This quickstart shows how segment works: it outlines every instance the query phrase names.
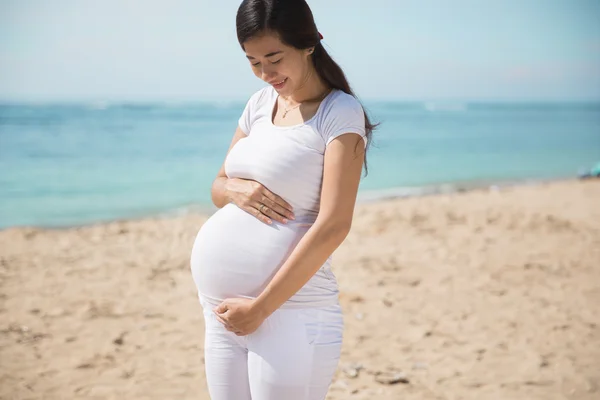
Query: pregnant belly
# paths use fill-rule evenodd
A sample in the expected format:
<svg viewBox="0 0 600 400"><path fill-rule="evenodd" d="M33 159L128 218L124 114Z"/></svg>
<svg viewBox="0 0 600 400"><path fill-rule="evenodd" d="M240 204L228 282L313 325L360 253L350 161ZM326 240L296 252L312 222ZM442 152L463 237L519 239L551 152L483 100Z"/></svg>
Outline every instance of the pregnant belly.
<svg viewBox="0 0 600 400"><path fill-rule="evenodd" d="M200 294L212 299L221 300L230 297L254 297L258 296L287 258L310 227L310 223L300 223L293 221L283 224L274 221L272 225L265 224L233 204L228 204L212 215L199 230L192 250L191 267L194 280Z"/></svg>

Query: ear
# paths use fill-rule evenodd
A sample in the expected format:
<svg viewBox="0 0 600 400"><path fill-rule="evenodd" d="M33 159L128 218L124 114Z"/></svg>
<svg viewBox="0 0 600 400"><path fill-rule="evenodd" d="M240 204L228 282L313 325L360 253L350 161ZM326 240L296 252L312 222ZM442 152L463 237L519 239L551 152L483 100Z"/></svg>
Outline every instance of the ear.
<svg viewBox="0 0 600 400"><path fill-rule="evenodd" d="M311 48L306 49L306 54L308 55L313 54L315 49L314 47L309 47Z"/></svg>

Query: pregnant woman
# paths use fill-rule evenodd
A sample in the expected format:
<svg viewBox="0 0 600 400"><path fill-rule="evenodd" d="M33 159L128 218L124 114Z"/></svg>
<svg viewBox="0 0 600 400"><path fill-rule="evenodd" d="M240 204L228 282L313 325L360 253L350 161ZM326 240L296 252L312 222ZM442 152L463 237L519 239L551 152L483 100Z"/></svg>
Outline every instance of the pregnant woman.
<svg viewBox="0 0 600 400"><path fill-rule="evenodd" d="M245 107L224 162L212 187L212 199L219 209L204 223L197 235L191 255L191 267L205 319L205 363L208 388L212 400L324 400L338 363L342 342L343 318L338 299L338 285L330 267L331 256L349 232L367 147L373 128L361 105L354 96L342 71L324 49L310 9L304 0L244 0L239 8L236 19L238 40L254 74L268 85L251 96Z"/></svg>

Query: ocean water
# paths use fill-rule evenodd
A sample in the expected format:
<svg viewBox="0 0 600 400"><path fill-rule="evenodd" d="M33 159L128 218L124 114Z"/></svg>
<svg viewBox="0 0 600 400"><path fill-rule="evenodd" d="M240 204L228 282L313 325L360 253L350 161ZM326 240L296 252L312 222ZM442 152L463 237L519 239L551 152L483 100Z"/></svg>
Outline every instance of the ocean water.
<svg viewBox="0 0 600 400"><path fill-rule="evenodd" d="M0 105L0 228L25 225L32 226L59 227L93 223L110 220L183 212L192 208L211 212L210 186L222 163L244 103L164 104L76 104ZM448 103L374 102L364 103L374 120L381 122L368 153L369 173L361 182L359 198L363 200L392 195L412 195L434 190L521 180L541 180L574 177L582 170L600 161L600 103Z"/></svg>

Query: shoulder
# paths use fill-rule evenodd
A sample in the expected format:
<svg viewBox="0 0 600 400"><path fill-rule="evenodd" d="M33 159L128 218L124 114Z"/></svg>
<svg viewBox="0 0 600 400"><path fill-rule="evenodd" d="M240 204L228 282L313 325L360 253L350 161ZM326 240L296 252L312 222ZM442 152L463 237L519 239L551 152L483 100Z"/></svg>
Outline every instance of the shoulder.
<svg viewBox="0 0 600 400"><path fill-rule="evenodd" d="M362 105L355 97L340 90L336 90L327 97L323 106L322 114L319 123L319 130L327 146L334 138L346 133L357 133L363 137L366 135L365 116Z"/></svg>
<svg viewBox="0 0 600 400"><path fill-rule="evenodd" d="M265 86L252 94L249 99L247 103L254 108L259 107L269 101L270 98L272 98L274 90L271 86Z"/></svg>
<svg viewBox="0 0 600 400"><path fill-rule="evenodd" d="M253 125L263 115L268 115L269 104L271 104L270 100L273 96L272 91L274 91L273 87L268 86L259 90L252 94L246 104L241 116L238 121L238 124L241 130L247 135L249 135Z"/></svg>
<svg viewBox="0 0 600 400"><path fill-rule="evenodd" d="M361 104L355 97L340 90L336 90L325 99L321 117L321 127L324 131L351 126L356 126L364 128L365 120L363 108Z"/></svg>
<svg viewBox="0 0 600 400"><path fill-rule="evenodd" d="M325 106L325 114L330 117L358 115L364 114L362 104L353 96L340 90L335 90L329 97Z"/></svg>

